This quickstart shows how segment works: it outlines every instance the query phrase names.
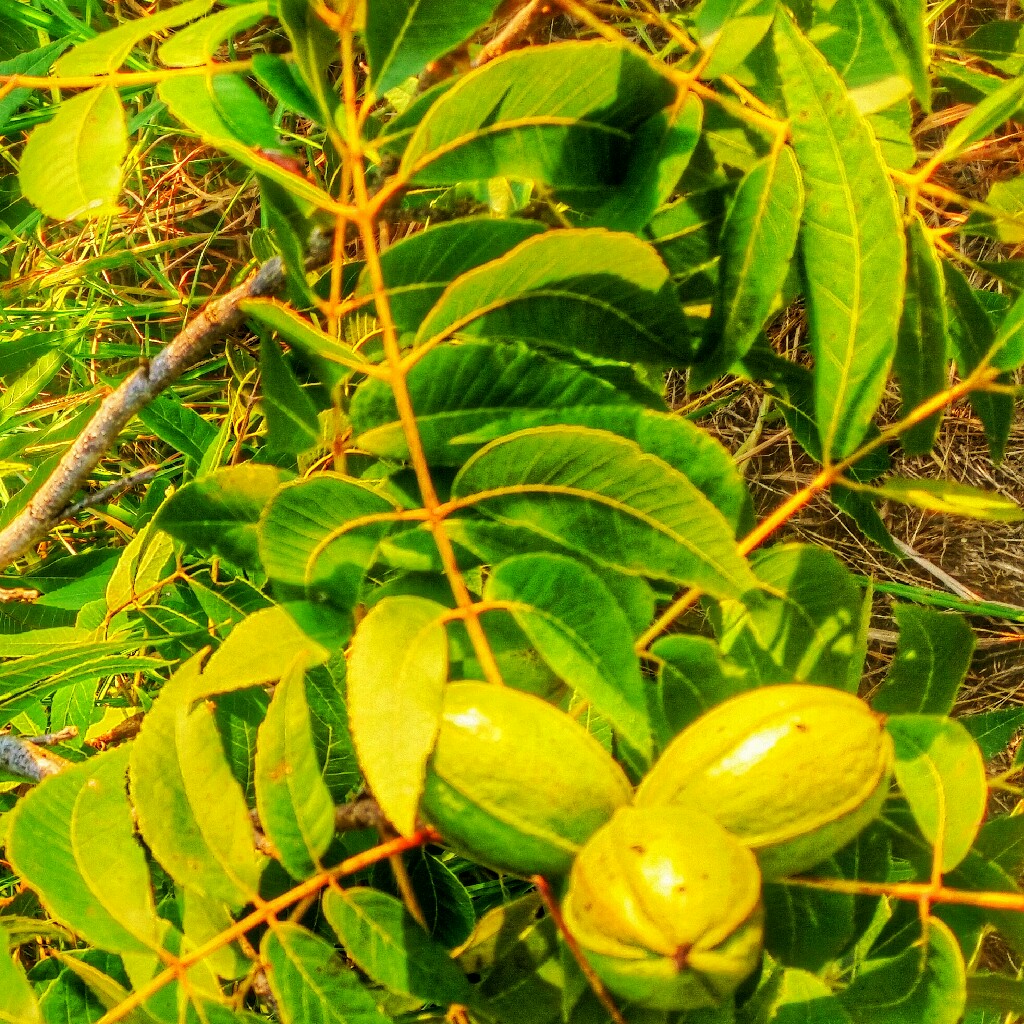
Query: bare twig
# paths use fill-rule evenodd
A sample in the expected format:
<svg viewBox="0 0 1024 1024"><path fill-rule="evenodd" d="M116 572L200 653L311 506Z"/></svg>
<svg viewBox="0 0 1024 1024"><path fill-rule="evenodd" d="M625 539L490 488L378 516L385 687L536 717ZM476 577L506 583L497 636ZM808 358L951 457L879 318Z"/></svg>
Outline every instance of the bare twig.
<svg viewBox="0 0 1024 1024"><path fill-rule="evenodd" d="M88 508L93 507L104 502L125 490L142 483L148 482L160 471L158 466L148 466L109 484L67 508L61 518L65 519L72 518Z"/></svg>
<svg viewBox="0 0 1024 1024"><path fill-rule="evenodd" d="M95 415L21 513L0 532L0 568L6 567L44 538L69 512L74 497L127 423L144 407L180 377L183 372L207 354L214 344L239 326L246 316L238 307L246 299L271 295L280 290L285 280L285 269L280 258L274 257L242 284L209 304L148 364L140 367L105 398ZM314 266L322 264L330 255L330 239L318 235L312 242L309 263Z"/></svg>
<svg viewBox="0 0 1024 1024"><path fill-rule="evenodd" d="M0 736L0 768L12 774L37 782L64 769L71 763L58 755L52 753L26 739L5 734Z"/></svg>
<svg viewBox="0 0 1024 1024"><path fill-rule="evenodd" d="M78 736L78 728L72 724L63 728L58 731L37 736L25 737L24 740L39 746L51 746L62 743L74 738Z"/></svg>
<svg viewBox="0 0 1024 1024"><path fill-rule="evenodd" d="M945 585L949 590L962 599L972 601L979 601L983 600L982 596L961 583L938 566L921 555L911 546L897 538L893 538L896 545L903 554L915 562Z"/></svg>
<svg viewBox="0 0 1024 1024"><path fill-rule="evenodd" d="M548 0L528 0L495 37L484 46L472 63L473 68L479 67L505 53L528 31L533 21L543 14L551 13Z"/></svg>

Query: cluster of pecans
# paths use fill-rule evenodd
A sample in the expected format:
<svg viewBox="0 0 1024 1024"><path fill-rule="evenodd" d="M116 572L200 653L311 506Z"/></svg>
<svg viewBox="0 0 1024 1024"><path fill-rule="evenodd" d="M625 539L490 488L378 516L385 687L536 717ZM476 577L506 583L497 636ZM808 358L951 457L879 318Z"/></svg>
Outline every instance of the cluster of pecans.
<svg viewBox="0 0 1024 1024"><path fill-rule="evenodd" d="M634 793L621 769L593 737L569 716L531 694L477 683L458 683L448 686L441 730L428 770L421 813L452 846L481 863L519 875L569 876L562 909L566 925L609 990L637 1006L678 1011L721 1005L760 964L763 930L762 882L799 874L832 857L878 815L890 786L894 753L883 719L854 695L827 687L796 684L765 686L736 695L707 712L674 738Z"/></svg>

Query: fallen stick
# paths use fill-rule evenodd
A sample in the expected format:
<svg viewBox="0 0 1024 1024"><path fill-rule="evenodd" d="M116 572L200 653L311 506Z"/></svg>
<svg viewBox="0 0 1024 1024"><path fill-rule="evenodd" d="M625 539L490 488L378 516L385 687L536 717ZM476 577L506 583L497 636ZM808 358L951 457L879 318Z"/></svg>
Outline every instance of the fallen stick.
<svg viewBox="0 0 1024 1024"><path fill-rule="evenodd" d="M0 569L7 567L37 544L77 506L72 502L100 460L113 445L121 431L135 415L209 352L215 343L237 328L246 317L239 307L245 299L273 295L283 287L286 275L282 260L275 256L244 282L224 295L209 302L189 324L147 364L141 366L108 395L83 431L70 446L51 475L33 496L26 507L0 532ZM310 241L309 267L320 265L330 256L331 245L329 236L317 235Z"/></svg>

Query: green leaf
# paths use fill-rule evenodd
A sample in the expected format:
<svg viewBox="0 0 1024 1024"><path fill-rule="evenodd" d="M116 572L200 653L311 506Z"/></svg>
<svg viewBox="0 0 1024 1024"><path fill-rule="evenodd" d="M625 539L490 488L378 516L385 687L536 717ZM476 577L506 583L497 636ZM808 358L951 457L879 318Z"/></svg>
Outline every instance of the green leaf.
<svg viewBox="0 0 1024 1024"><path fill-rule="evenodd" d="M17 53L12 59L0 61L0 75L14 75L41 76L48 72L54 60L68 46L64 40L57 40L46 45L26 52ZM4 133L11 117L33 92L27 88L16 88L6 93L0 101L0 134Z"/></svg>
<svg viewBox="0 0 1024 1024"><path fill-rule="evenodd" d="M866 650L866 617L870 608L870 590L863 589L831 551L811 545L790 543L777 545L753 557L753 568L763 586L738 600L721 602L716 627L722 651L764 683L800 681L857 692Z"/></svg>
<svg viewBox="0 0 1024 1024"><path fill-rule="evenodd" d="M258 53L252 57L252 69L255 76L260 83L285 109L303 116L316 125L322 116L315 100L304 83L301 72L281 55L266 53Z"/></svg>
<svg viewBox="0 0 1024 1024"><path fill-rule="evenodd" d="M992 362L997 368L1009 371L1016 369L1024 362L1024 295L1017 298L1000 323L995 340Z"/></svg>
<svg viewBox="0 0 1024 1024"><path fill-rule="evenodd" d="M345 948L347 954L370 978L394 992L415 996L427 1002L443 1005L471 1002L473 998L470 986L465 976L444 947L432 940L414 920L398 899L373 889L355 887L341 891L332 889L324 894L323 912Z"/></svg>
<svg viewBox="0 0 1024 1024"><path fill-rule="evenodd" d="M234 691L218 695L215 707L216 724L233 776L242 786L248 806L255 803L255 752L258 729L264 719L270 698L262 689L252 689L244 691Z"/></svg>
<svg viewBox="0 0 1024 1024"><path fill-rule="evenodd" d="M190 0L150 16L131 19L111 30L100 34L77 45L54 64L54 73L62 77L87 76L114 72L118 70L135 47L143 40L154 34L185 23L206 13L213 5L213 0Z"/></svg>
<svg viewBox="0 0 1024 1024"><path fill-rule="evenodd" d="M710 331L719 343L694 369L689 388L696 390L718 377L750 349L771 313L788 274L796 244L803 201L803 189L795 159L788 148L781 148L757 164L743 179L733 201L723 232L719 301Z"/></svg>
<svg viewBox="0 0 1024 1024"><path fill-rule="evenodd" d="M1019 177L993 183L989 190L983 207L975 209L961 228L962 234L989 238L1012 245L1024 241L1024 179ZM1006 280L1016 289L1020 290L1020 278L1019 261L979 261L978 266L999 279Z"/></svg>
<svg viewBox="0 0 1024 1024"><path fill-rule="evenodd" d="M499 1020L515 1020L517 1024L553 1024L562 1020L561 1006L564 975L560 961L557 933L550 915L537 920L543 909L536 892L532 892L518 899L494 908L481 918L470 940L458 954L459 963L469 975L478 975L481 980L475 986L480 1000L486 1000L487 1010Z"/></svg>
<svg viewBox="0 0 1024 1024"><path fill-rule="evenodd" d="M906 417L916 407L946 388L949 341L944 284L941 266L922 219L916 214L906 229L907 261L907 283L894 363L894 370L900 382L902 416ZM927 454L934 444L943 413L938 411L900 434L904 450L911 455Z"/></svg>
<svg viewBox="0 0 1024 1024"><path fill-rule="evenodd" d="M839 0L830 10L821 12L808 36L840 75L848 89L862 96L870 89L886 88L894 99L910 93L912 83L916 98L926 106L930 95L924 45L923 4L918 0ZM919 39L914 41L910 36L915 29Z"/></svg>
<svg viewBox="0 0 1024 1024"><path fill-rule="evenodd" d="M61 351L50 351L32 364L26 372L9 384L0 399L0 424L6 424L30 405L48 385L67 358Z"/></svg>
<svg viewBox="0 0 1024 1024"><path fill-rule="evenodd" d="M4 1024L44 1024L44 1020L32 989L20 965L16 964L12 958L8 949L8 934L0 924L0 1021Z"/></svg>
<svg viewBox="0 0 1024 1024"><path fill-rule="evenodd" d="M130 775L132 797L137 811L139 829L154 857L181 886L194 888L237 909L256 898L264 859L255 852L252 826L242 790L234 778L223 751L213 715L202 700L193 711L191 695L198 679L200 655L185 663L166 684L145 719L139 735L131 750Z"/></svg>
<svg viewBox="0 0 1024 1024"><path fill-rule="evenodd" d="M386 498L369 487L330 473L322 473L313 478L291 482L280 488L266 508L258 530L260 554L266 573L277 584L304 589L313 600L328 600L346 610L354 607L362 579L373 558L379 540L392 529L395 506Z"/></svg>
<svg viewBox="0 0 1024 1024"><path fill-rule="evenodd" d="M449 949L460 945L466 941L475 926L473 901L467 889L441 859L421 847L404 853L403 858L411 886L431 937ZM381 889L396 896L400 895L393 871L388 863L378 863L370 873L370 883L374 889Z"/></svg>
<svg viewBox="0 0 1024 1024"><path fill-rule="evenodd" d="M163 64L170 67L187 67L200 66L212 59L224 41L255 24L268 14L268 0L259 0L237 6L233 6L209 16L176 33L159 48L158 57Z"/></svg>
<svg viewBox="0 0 1024 1024"><path fill-rule="evenodd" d="M999 494L952 481L901 477L892 476L867 489L880 497L927 510L985 521L1014 523L1024 520L1024 509L1014 501Z"/></svg>
<svg viewBox="0 0 1024 1024"><path fill-rule="evenodd" d="M983 139L1018 112L1024 100L1024 75L1010 80L980 102L951 130L939 152L933 159L948 162L963 154L973 144Z"/></svg>
<svg viewBox="0 0 1024 1024"><path fill-rule="evenodd" d="M214 426L171 393L165 393L141 409L138 415L142 423L160 439L197 463L201 461L206 451L215 440L217 432Z"/></svg>
<svg viewBox="0 0 1024 1024"><path fill-rule="evenodd" d="M751 673L724 655L717 643L706 637L684 634L661 637L651 648L651 656L659 662L659 689L667 733L661 737L661 746L701 715L726 699L751 688L756 682Z"/></svg>
<svg viewBox="0 0 1024 1024"><path fill-rule="evenodd" d="M297 925L289 922L281 922L265 933L260 949L269 966L268 979L284 1024L309 1024L312 1020L324 1024L387 1024L391 1020L379 1011L371 994L360 982L355 972L345 965L331 945Z"/></svg>
<svg viewBox="0 0 1024 1024"><path fill-rule="evenodd" d="M176 905L170 912L170 916L176 916L186 940L183 945L195 948L202 946L219 936L235 923L225 904L199 893L194 888L176 891ZM225 979L235 979L244 978L251 968L251 962L239 944L235 943L222 945L208 956L203 957L204 963L218 976ZM253 701L260 714L266 712L266 702Z"/></svg>
<svg viewBox="0 0 1024 1024"><path fill-rule="evenodd" d="M501 562L493 568L482 593L485 601L502 602L550 668L603 716L639 756L641 770L649 765L653 753L652 736L653 729L648 710L648 685L641 675L639 659L633 648L633 633L627 617L599 577L577 561L564 556L545 554L527 554Z"/></svg>
<svg viewBox="0 0 1024 1024"><path fill-rule="evenodd" d="M361 768L368 784L389 821L404 836L415 832L418 808L423 789L426 767L440 724L443 690L448 668L448 639L441 618L448 610L432 601L411 596L385 598L373 607L359 625L350 647L347 690L351 731Z"/></svg>
<svg viewBox="0 0 1024 1024"><path fill-rule="evenodd" d="M552 427L521 431L487 445L465 464L452 485L452 495L461 508L472 508L528 534L533 533L618 571L698 587L718 597L736 597L759 584L740 554L725 518L688 479L659 459L644 454L636 444L603 431L572 427Z"/></svg>
<svg viewBox="0 0 1024 1024"><path fill-rule="evenodd" d="M754 516L749 492L729 452L706 432L680 416L656 410L618 404L613 406L557 408L551 411L512 411L504 419L462 437L460 440L489 441L522 429L559 424L598 428L635 442L646 453L662 460L687 478L723 514L736 536L745 533L753 526Z"/></svg>
<svg viewBox="0 0 1024 1024"><path fill-rule="evenodd" d="M1020 895L1020 890L1013 878L1001 867L985 855L972 850L961 864L944 878L944 883L950 887L981 892L1007 892ZM998 929L1000 935L1018 956L1024 951L1024 921L1020 911L948 906L941 908L943 915L956 913L959 921L973 925L979 935L990 925Z"/></svg>
<svg viewBox="0 0 1024 1024"><path fill-rule="evenodd" d="M63 969L55 980L51 982L41 994L39 1002L43 1020L48 1024L68 1024L75 1022L90 1024L102 1018L105 1011L103 1004L77 976L71 969ZM0 1020L7 1020L0 1011Z"/></svg>
<svg viewBox="0 0 1024 1024"><path fill-rule="evenodd" d="M774 31L783 93L792 124L793 144L807 189L800 242L807 282L811 343L815 359L815 411L825 453L837 457L849 455L863 440L882 395L894 353L902 299L905 256L899 212L892 185L868 126L850 101L836 74L785 15L776 18Z"/></svg>
<svg viewBox="0 0 1024 1024"><path fill-rule="evenodd" d="M806 970L787 969L779 976L769 979L770 1002L759 1005L758 1024L851 1024L851 1018L838 998L823 980Z"/></svg>
<svg viewBox="0 0 1024 1024"><path fill-rule="evenodd" d="M164 667L165 663L158 659L120 653L140 646L140 639L133 640L78 646L45 654L15 659L0 665L0 725L5 725L23 710L62 687L71 686L84 680L97 680L124 673L140 673Z"/></svg>
<svg viewBox="0 0 1024 1024"><path fill-rule="evenodd" d="M296 455L306 451L319 442L320 428L317 411L309 395L300 386L293 372L283 358L278 345L266 335L260 341L260 363L264 413L269 427L269 447L274 451Z"/></svg>
<svg viewBox="0 0 1024 1024"><path fill-rule="evenodd" d="M914 819L924 836L940 850L942 872L950 871L962 861L969 851L984 817L987 798L987 788L984 765L980 752L967 730L957 721L943 717L926 715L894 715L887 720L887 727L895 742L896 758L895 770L897 781L910 806Z"/></svg>
<svg viewBox="0 0 1024 1024"><path fill-rule="evenodd" d="M765 947L774 959L785 966L817 972L839 957L854 934L855 912L855 898L849 894L768 882L763 891L766 915ZM817 879L843 878L842 874L831 860L814 867L813 875Z"/></svg>
<svg viewBox="0 0 1024 1024"><path fill-rule="evenodd" d="M334 802L321 776L314 744L310 714L305 691L305 658L300 654L277 685L265 719L258 733L255 777L257 804L260 820L284 867L296 880L302 880L315 872L334 835Z"/></svg>
<svg viewBox="0 0 1024 1024"><path fill-rule="evenodd" d="M1017 815L992 818L983 825L974 843L974 851L997 865L1010 875L1017 876L1024 861L1024 819Z"/></svg>
<svg viewBox="0 0 1024 1024"><path fill-rule="evenodd" d="M307 667L324 664L331 653L305 631L281 604L275 604L249 615L233 629L225 641L210 659L202 675L193 686L191 697L195 699L276 682L284 677L299 656Z"/></svg>
<svg viewBox="0 0 1024 1024"><path fill-rule="evenodd" d="M702 48L711 52L711 57L701 76L713 79L731 72L742 64L768 31L775 16L777 4L776 0L704 0L697 10L695 18L696 36Z"/></svg>
<svg viewBox="0 0 1024 1024"><path fill-rule="evenodd" d="M465 459L489 440L533 424L534 417L544 422L556 422L560 410L576 418L592 415L596 419L607 416L611 406L629 405L631 397L610 381L571 362L559 360L522 344L469 341L456 345L441 345L429 352L413 366L406 379L425 455L432 465L461 466ZM384 381L369 379L361 383L354 395L349 415L358 445L383 458L408 460L408 446L391 386Z"/></svg>
<svg viewBox="0 0 1024 1024"><path fill-rule="evenodd" d="M1016 735L1024 726L1024 707L1016 706L962 716L958 719L973 737L986 761L990 760L1004 752Z"/></svg>
<svg viewBox="0 0 1024 1024"><path fill-rule="evenodd" d="M239 74L219 74L205 77L187 76L167 78L159 86L160 95L176 117L214 143L219 138L239 143L243 146L275 150L281 146L275 125L268 109Z"/></svg>
<svg viewBox="0 0 1024 1024"><path fill-rule="evenodd" d="M259 564L257 545L257 525L261 514L289 474L275 467L249 463L218 470L207 476L184 485L163 504L155 520L159 528L205 553L218 555L243 568L256 568Z"/></svg>
<svg viewBox="0 0 1024 1024"><path fill-rule="evenodd" d="M95 756L46 779L16 805L7 834L7 855L23 879L36 890L50 914L92 944L117 954L158 950L167 925L157 917L146 856L134 836L132 813L126 797L125 782L129 749L124 747Z"/></svg>
<svg viewBox="0 0 1024 1024"><path fill-rule="evenodd" d="M965 677L976 643L976 636L963 617L954 613L941 613L906 604L895 604L893 611L900 631L897 650L886 677L872 701L872 706L882 714L913 713L943 715L951 711L958 690Z"/></svg>
<svg viewBox="0 0 1024 1024"><path fill-rule="evenodd" d="M473 336L506 337L576 349L593 355L666 367L687 358L689 351L684 321L667 269L652 247L629 234L607 232L601 229L569 229L531 237L504 256L464 274L448 287L419 328L415 343L434 345L456 333Z"/></svg>
<svg viewBox="0 0 1024 1024"><path fill-rule="evenodd" d="M19 179L23 194L48 217L65 220L113 215L118 212L117 198L121 190L122 164L127 152L127 133L124 110L116 88L112 86L99 86L63 100L52 120L35 128L22 152Z"/></svg>
<svg viewBox="0 0 1024 1024"><path fill-rule="evenodd" d="M308 671L306 681L306 698L310 713L314 741L323 779L336 803L342 803L361 782L359 770L349 730L344 688L344 662L342 661L333 674L321 668Z"/></svg>
<svg viewBox="0 0 1024 1024"><path fill-rule="evenodd" d="M307 88L314 98L319 111L319 119L313 118L314 122L322 125L332 123L338 100L327 73L329 67L338 57L338 37L336 32L306 0L277 0L277 14L292 43L292 49L296 65Z"/></svg>
<svg viewBox="0 0 1024 1024"><path fill-rule="evenodd" d="M695 94L689 93L682 103L668 113L660 112L640 125L636 131L627 169L622 182L609 199L588 220L588 224L618 231L637 232L649 222L657 209L671 196L687 167L699 141L703 116L703 105Z"/></svg>
<svg viewBox="0 0 1024 1024"><path fill-rule="evenodd" d="M398 242L381 253L380 263L394 323L401 332L415 332L448 284L466 272L500 257L528 238L545 231L544 225L535 221L475 217L435 225ZM364 269L356 289L356 295L371 295L373 291L368 272Z"/></svg>
<svg viewBox="0 0 1024 1024"><path fill-rule="evenodd" d="M110 1010L122 1003L129 997L129 990L85 958L55 950L54 956L65 968L67 973L75 978L88 993L106 1010ZM130 1011L121 1018L128 1024L155 1024L155 1018L143 1009L139 1008ZM51 1024L48 1017L47 1024Z"/></svg>
<svg viewBox="0 0 1024 1024"><path fill-rule="evenodd" d="M158 95L177 119L200 136L203 141L221 150L280 185L292 194L321 208L333 207L333 200L308 179L281 166L270 156L265 155L261 150L279 151L281 143L270 113L243 78L232 73L206 76L180 75L166 78L158 85Z"/></svg>
<svg viewBox="0 0 1024 1024"><path fill-rule="evenodd" d="M643 236L650 241L668 267L678 286L686 282L688 295L695 293L712 298L716 286L718 262L720 257L720 239L731 191L723 188L712 188L685 197L662 208L644 229Z"/></svg>
<svg viewBox="0 0 1024 1024"><path fill-rule="evenodd" d="M447 53L487 24L500 0L463 0L455 9L443 0L367 0L365 38L371 72L371 82L378 97L420 72L433 60Z"/></svg>
<svg viewBox="0 0 1024 1024"><path fill-rule="evenodd" d="M927 920L927 943L912 947L892 958L867 961L852 983L838 996L855 1024L953 1024L961 1020L966 1000L966 973L962 954L954 936L943 922L934 917Z"/></svg>
<svg viewBox="0 0 1024 1024"><path fill-rule="evenodd" d="M1002 1022L1006 1014L1018 1014L1024 1011L1024 980L987 972L971 973L967 980L967 1006L969 1010L983 1009L998 1015L997 1019ZM973 1020L969 1015L965 1020Z"/></svg>
<svg viewBox="0 0 1024 1024"><path fill-rule="evenodd" d="M674 98L675 86L649 61L624 45L593 41L556 44L509 53L464 76L429 108L406 148L399 173L420 185L440 185L499 177L534 179L557 189L578 209L595 208L607 201L609 189L620 184L635 129Z"/></svg>
<svg viewBox="0 0 1024 1024"><path fill-rule="evenodd" d="M985 21L967 39L957 45L960 49L980 58L992 66L1009 75L1019 75L1024 69L1024 27L1019 22L1010 20Z"/></svg>
<svg viewBox="0 0 1024 1024"><path fill-rule="evenodd" d="M964 275L947 261L943 266L947 300L951 344L961 377L967 377L994 348L996 336L991 319ZM998 461L1002 458L1010 431L1013 415L1013 396L975 389L969 396L970 404L983 424L992 459ZM998 382L1009 383L1009 376L1001 376Z"/></svg>

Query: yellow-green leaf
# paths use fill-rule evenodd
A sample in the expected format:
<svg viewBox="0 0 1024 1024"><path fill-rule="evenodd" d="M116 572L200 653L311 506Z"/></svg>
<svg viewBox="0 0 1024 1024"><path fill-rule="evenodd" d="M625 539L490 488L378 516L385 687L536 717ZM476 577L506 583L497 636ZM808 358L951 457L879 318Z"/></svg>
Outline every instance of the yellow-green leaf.
<svg viewBox="0 0 1024 1024"><path fill-rule="evenodd" d="M122 163L127 151L127 134L124 111L117 90L112 86L98 86L63 101L52 120L37 127L30 136L22 155L19 178L24 195L47 216L65 220L114 214L118 212L117 197L121 189Z"/></svg>
<svg viewBox="0 0 1024 1024"><path fill-rule="evenodd" d="M906 478L894 476L869 489L877 495L930 511L962 516L982 520L1001 522L1018 522L1024 519L1024 510L1012 499L971 486L944 480Z"/></svg>
<svg viewBox="0 0 1024 1024"><path fill-rule="evenodd" d="M359 625L350 647L347 685L350 729L362 771L383 812L400 833L408 836L414 831L427 763L440 726L443 688L448 672L448 638L441 618L448 610L435 602L413 596L386 597L374 606Z"/></svg>
<svg viewBox="0 0 1024 1024"><path fill-rule="evenodd" d="M118 954L160 949L162 936L168 925L157 916L146 857L135 838L131 811L124 787L129 748L123 747L69 767L44 781L16 806L9 829L6 853L20 875L37 893L52 915L95 946Z"/></svg>
<svg viewBox="0 0 1024 1024"><path fill-rule="evenodd" d="M289 873L300 880L315 872L334 835L334 803L321 775L314 745L310 711L306 700L304 658L300 654L277 686L258 736L256 758L256 794L261 823Z"/></svg>
<svg viewBox="0 0 1024 1024"><path fill-rule="evenodd" d="M115 72L122 65L134 47L149 36L166 29L175 27L202 15L213 6L213 0L190 0L190 2L175 5L148 17L134 18L109 31L100 34L79 44L61 58L54 66L55 74L62 76L92 75Z"/></svg>
<svg viewBox="0 0 1024 1024"><path fill-rule="evenodd" d="M178 883L217 898L236 909L256 898L264 860L255 850L252 825L244 795L227 762L211 708L202 700L193 708L192 694L198 677L201 655L185 663L165 686L147 716L131 751L130 774L132 796L137 810L139 829L154 857Z"/></svg>

